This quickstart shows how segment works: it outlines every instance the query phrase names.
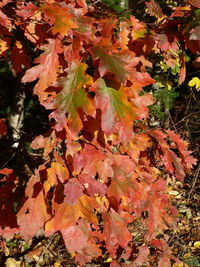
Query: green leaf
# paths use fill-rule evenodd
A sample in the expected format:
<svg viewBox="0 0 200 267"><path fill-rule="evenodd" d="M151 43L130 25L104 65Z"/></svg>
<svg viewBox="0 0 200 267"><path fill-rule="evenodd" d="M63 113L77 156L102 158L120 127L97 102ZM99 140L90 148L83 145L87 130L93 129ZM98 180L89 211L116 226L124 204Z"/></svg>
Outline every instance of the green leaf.
<svg viewBox="0 0 200 267"><path fill-rule="evenodd" d="M68 75L60 80L60 83L63 87L62 91L58 95L57 102L57 106L60 112L65 114L68 113L68 119L69 123L72 127L78 131L82 127L82 123L77 110L81 109L88 115L93 116L95 112L94 107L91 102L86 93L85 88L87 85L91 84L92 80L90 76L85 73L87 66L85 63L80 63L78 64L73 64L68 70Z"/></svg>
<svg viewBox="0 0 200 267"><path fill-rule="evenodd" d="M194 12L197 17L199 17L200 15L200 8L194 11Z"/></svg>
<svg viewBox="0 0 200 267"><path fill-rule="evenodd" d="M102 130L106 132L106 133L110 133L113 129L116 121L119 120L133 123L132 122L135 116L135 114L131 105L127 100L121 89L120 90L116 90L110 87L107 87L104 80L100 78L96 81L97 89L97 90L95 98L96 107L102 110L102 115L101 122L102 126Z"/></svg>
<svg viewBox="0 0 200 267"><path fill-rule="evenodd" d="M111 55L110 53L106 51L106 49L99 46L97 46L93 48L92 47L91 51L95 58L99 58L100 59L99 72L102 78L108 72L114 73L117 79L121 82L125 82L127 78L131 77L131 72L134 70L131 68L136 66L139 60L135 55L133 52L127 51L120 52L116 53L114 51Z"/></svg>
<svg viewBox="0 0 200 267"><path fill-rule="evenodd" d="M194 87L195 86L197 91L199 91L200 89L200 79L198 77L194 77L189 81L188 85L191 87Z"/></svg>
<svg viewBox="0 0 200 267"><path fill-rule="evenodd" d="M119 0L121 1L117 0L103 0L103 2L104 2L116 11L119 12L120 12L127 9L128 7L129 0Z"/></svg>

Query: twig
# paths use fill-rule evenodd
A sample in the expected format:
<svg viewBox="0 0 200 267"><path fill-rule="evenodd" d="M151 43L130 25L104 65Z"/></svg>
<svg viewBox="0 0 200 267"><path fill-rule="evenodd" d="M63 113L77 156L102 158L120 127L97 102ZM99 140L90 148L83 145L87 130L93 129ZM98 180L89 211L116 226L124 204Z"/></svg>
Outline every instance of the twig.
<svg viewBox="0 0 200 267"><path fill-rule="evenodd" d="M190 199L191 195L194 190L194 188L196 184L199 174L200 170L200 162L195 172L194 176L194 180L192 186L192 187L189 193L188 200Z"/></svg>
<svg viewBox="0 0 200 267"><path fill-rule="evenodd" d="M173 125L174 126L175 126L182 122L189 117L197 114L200 113L200 111L197 111L197 112L190 114L186 116L178 122Z"/></svg>
<svg viewBox="0 0 200 267"><path fill-rule="evenodd" d="M173 129L174 127L175 132L177 132L177 130L174 122L170 113L169 111L169 118L171 122Z"/></svg>
<svg viewBox="0 0 200 267"><path fill-rule="evenodd" d="M190 133L200 133L200 130L195 130L197 131L190 131Z"/></svg>
<svg viewBox="0 0 200 267"><path fill-rule="evenodd" d="M57 235L54 235L50 236L50 237L48 241L48 243L44 249L41 253L37 261L38 264L45 253L46 253L49 248L52 244L55 238L59 236Z"/></svg>
<svg viewBox="0 0 200 267"><path fill-rule="evenodd" d="M199 73L200 73L200 71L197 71L190 73L185 76L188 77L194 74Z"/></svg>
<svg viewBox="0 0 200 267"><path fill-rule="evenodd" d="M89 5L91 6L96 5L99 1L100 3L100 0L96 0L96 1Z"/></svg>

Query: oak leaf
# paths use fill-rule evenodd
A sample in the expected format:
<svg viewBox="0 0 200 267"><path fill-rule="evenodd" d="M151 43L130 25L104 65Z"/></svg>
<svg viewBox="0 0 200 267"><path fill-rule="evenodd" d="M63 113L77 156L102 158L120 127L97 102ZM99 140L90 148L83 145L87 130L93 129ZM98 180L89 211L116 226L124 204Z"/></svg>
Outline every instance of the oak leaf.
<svg viewBox="0 0 200 267"><path fill-rule="evenodd" d="M14 0L2 0L0 4L0 7L2 7L9 3L13 1Z"/></svg>
<svg viewBox="0 0 200 267"><path fill-rule="evenodd" d="M72 178L74 179L70 179L64 186L64 193L66 196L65 200L67 204L73 205L76 204L80 196L83 194L84 188L83 184L76 178Z"/></svg>
<svg viewBox="0 0 200 267"><path fill-rule="evenodd" d="M91 51L94 56L95 59L100 59L99 72L101 77L103 77L106 73L110 72L115 74L117 80L118 80L123 83L132 76L132 68L136 66L139 62L139 58L135 57L134 53L128 50L125 50L121 52L110 52L106 51L106 47L102 48L101 46L97 46L93 48L92 47Z"/></svg>
<svg viewBox="0 0 200 267"><path fill-rule="evenodd" d="M168 52L170 50L174 50L172 51L178 52L179 47L178 44L178 39L176 35L172 33L173 34L168 33L170 34L160 33L155 36L155 40L157 40L157 45L160 50L161 48L161 51Z"/></svg>
<svg viewBox="0 0 200 267"><path fill-rule="evenodd" d="M7 16L8 15L4 14L0 9L0 25L4 26L6 28L10 31L12 27L12 24L10 20Z"/></svg>
<svg viewBox="0 0 200 267"><path fill-rule="evenodd" d="M67 123L68 123L71 130L77 133L81 130L82 126L82 122L80 117L78 111L81 110L86 114L91 116L95 116L95 110L94 106L92 102L89 98L85 90L86 86L92 84L92 77L86 74L87 65L84 63L73 63L67 70L68 73L67 76L58 80L58 84L64 88L61 91L57 96L55 100L53 108L56 108L56 110L50 114L50 118L54 118L57 122L56 129L59 131L66 127ZM68 120L66 116L68 112Z"/></svg>
<svg viewBox="0 0 200 267"><path fill-rule="evenodd" d="M41 54L37 59L36 57L35 63L39 63L39 65L37 65L27 70L25 74L22 79L22 82L31 82L39 78L39 80L35 86L34 89L34 93L37 94L41 102L46 99L48 95L49 94L44 91L56 80L59 67L59 65L58 54L62 52L63 50L61 46L61 43L59 39L48 39L48 44L44 44L39 48L45 51L45 52Z"/></svg>
<svg viewBox="0 0 200 267"><path fill-rule="evenodd" d="M158 20L158 22L165 17L162 12L162 8L160 6L156 1L152 0L148 1L150 2L145 2L145 3L147 7L147 13L152 16L155 16Z"/></svg>
<svg viewBox="0 0 200 267"><path fill-rule="evenodd" d="M25 49L21 42L17 41L16 41L13 46L12 45L10 60L11 58L12 66L13 70L16 74L20 72L25 68L23 67L29 68L30 66L29 58L26 53L25 50Z"/></svg>
<svg viewBox="0 0 200 267"><path fill-rule="evenodd" d="M197 26L190 31L190 36L189 40L200 40L200 25Z"/></svg>
<svg viewBox="0 0 200 267"><path fill-rule="evenodd" d="M80 263L81 264L85 264L86 262L90 262L92 258L96 257L101 255L101 251L99 248L99 246L94 243L92 234L94 233L91 231L90 224L82 219L80 219L76 225L72 225L61 231L62 236L64 240L65 244L66 247L69 252L72 253L76 252L76 261Z"/></svg>
<svg viewBox="0 0 200 267"><path fill-rule="evenodd" d="M183 140L181 138L179 134L176 134L172 131L168 130L166 131L172 141L175 142L175 143L183 161L185 167L187 171L191 171L189 170L196 164L197 160L192 156L191 155L192 152L187 150L188 144Z"/></svg>
<svg viewBox="0 0 200 267"><path fill-rule="evenodd" d="M101 124L102 130L106 133L110 134L113 130L116 122L119 120L128 122L132 124L133 119L137 118L136 117L133 106L131 106L131 103L127 101L127 96L123 91L123 89L117 90L114 89L106 86L105 81L101 78L99 78L95 83L97 88L96 90L95 103L97 108L101 109L102 113L101 118Z"/></svg>
<svg viewBox="0 0 200 267"><path fill-rule="evenodd" d="M79 218L82 218L88 222L97 225L98 221L98 219L95 213L94 214L94 209L98 208L100 206L99 205L96 201L96 200L84 194L82 194L75 205L70 205L65 202L67 201L65 201L61 204L57 206L57 208L55 212L55 216L45 224L45 231L48 236L56 232L56 231L63 230L72 225L75 225Z"/></svg>
<svg viewBox="0 0 200 267"><path fill-rule="evenodd" d="M132 239L132 237L127 227L127 224L132 221L128 220L128 221L124 218L118 213L111 209L110 213L106 212L103 213L104 227L103 234L105 239L106 245L107 250L110 252L111 256L116 256L116 250L118 246L120 246L124 248L126 248L128 244Z"/></svg>
<svg viewBox="0 0 200 267"><path fill-rule="evenodd" d="M28 19L34 15L38 10L38 6L37 8L33 3L23 3L22 1L21 5L18 5L16 11L16 13L20 18L21 16L24 21Z"/></svg>
<svg viewBox="0 0 200 267"><path fill-rule="evenodd" d="M92 196L99 194L97 195L104 196L106 194L107 190L107 186L103 183L98 180L97 180L89 175L85 174L81 174L80 176L79 174L79 179L83 185L85 189L89 196L94 197Z"/></svg>
<svg viewBox="0 0 200 267"><path fill-rule="evenodd" d="M58 178L61 183L62 183L66 182L69 178L69 172L66 166L63 164L59 162L52 162L51 166L48 170L47 168L47 174L49 178L49 181L52 187L53 185L53 181L56 181ZM51 181L52 179L52 182L50 182Z"/></svg>
<svg viewBox="0 0 200 267"><path fill-rule="evenodd" d="M200 1L198 0L189 0L189 3L195 7L198 8L200 8Z"/></svg>
<svg viewBox="0 0 200 267"><path fill-rule="evenodd" d="M139 254L134 262L135 265L136 263L136 266L141 266L148 261L148 257L150 253L150 252L149 248L145 245L144 245L140 247L139 250Z"/></svg>
<svg viewBox="0 0 200 267"><path fill-rule="evenodd" d="M5 51L7 51L9 48L9 42L6 40L0 39L0 55L3 55Z"/></svg>
<svg viewBox="0 0 200 267"><path fill-rule="evenodd" d="M83 174L87 174L92 176L95 177L97 170L97 164L105 159L106 157L102 152L93 146L88 144L82 149L82 150L74 155L73 163L74 167L74 172L75 174L79 174L80 172Z"/></svg>
<svg viewBox="0 0 200 267"><path fill-rule="evenodd" d="M89 235L90 228L89 230L88 228L86 233L85 229L80 228L80 226L75 225L71 225L65 229L61 230L61 233L65 243L65 245L68 251L72 253L73 252L82 252L82 250L86 247L87 247ZM89 228L89 226L87 227Z"/></svg>
<svg viewBox="0 0 200 267"><path fill-rule="evenodd" d="M176 154L171 148L166 139L167 135L159 130L154 130L150 132L150 135L154 137L158 142L160 149L161 147L162 153L161 158L166 168L166 170L173 174L181 181L184 179L185 175L185 171L189 171L191 168L192 164L196 164L196 160L192 157L188 155L192 152L190 152L185 150L186 148L181 141L180 137L175 135L174 133L170 131L166 131L169 135L172 141L180 143L179 144L179 148L177 146L178 150L180 148L180 152L181 154L181 150L185 157L187 154L188 160L188 166L187 163L187 159L185 163L184 161L184 157L180 158Z"/></svg>
<svg viewBox="0 0 200 267"><path fill-rule="evenodd" d="M131 36L133 40L137 40L137 39L145 37L146 32L147 34L147 29L145 24L141 22L133 16L131 16L130 19L132 28L131 35Z"/></svg>
<svg viewBox="0 0 200 267"><path fill-rule="evenodd" d="M31 146L32 149L39 149L43 148L44 150L43 155L45 159L47 158L49 154L53 151L56 146L61 140L57 135L55 130L54 130L48 135L50 136L45 137L41 135L38 136L32 141Z"/></svg>
<svg viewBox="0 0 200 267"><path fill-rule="evenodd" d="M43 230L44 226L45 223L50 219L50 215L47 213L47 209L42 190L37 196L36 198L28 198L20 210L17 214L17 221L20 228L20 232L26 240L27 240L31 238L39 232L39 230Z"/></svg>
<svg viewBox="0 0 200 267"><path fill-rule="evenodd" d="M74 15L72 14L67 6L62 6L56 3L52 3L54 4L45 4L41 6L41 10L44 14L44 18L52 27L52 29L51 30L54 35L57 33L59 33L63 36L68 35L68 32L72 29L77 28L77 23L75 22Z"/></svg>

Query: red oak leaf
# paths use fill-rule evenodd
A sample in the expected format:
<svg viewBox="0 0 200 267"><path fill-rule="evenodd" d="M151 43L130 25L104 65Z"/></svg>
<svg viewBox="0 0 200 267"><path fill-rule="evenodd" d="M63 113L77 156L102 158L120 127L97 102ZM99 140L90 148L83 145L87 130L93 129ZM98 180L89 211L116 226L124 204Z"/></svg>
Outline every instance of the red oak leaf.
<svg viewBox="0 0 200 267"><path fill-rule="evenodd" d="M101 78L96 81L96 85L97 89L96 90L95 103L97 108L101 109L102 113L101 118L101 127L104 132L108 134L110 134L113 130L117 121L122 121L132 125L132 122L136 117L133 106L131 104L127 99L127 95L123 91L123 89L117 90L114 89L106 86L105 81Z"/></svg>
<svg viewBox="0 0 200 267"><path fill-rule="evenodd" d="M35 14L35 12L39 11L38 10L38 6L37 8L34 4L30 3L23 3L22 1L21 5L17 6L16 14L21 17L24 19L22 20L26 20Z"/></svg>
<svg viewBox="0 0 200 267"><path fill-rule="evenodd" d="M37 149L44 148L44 150L43 154L44 158L47 158L49 154L53 151L57 144L57 143L61 141L61 139L57 136L55 131L53 130L50 134L49 136L45 137L41 135L37 137L32 141L31 146L33 149Z"/></svg>
<svg viewBox="0 0 200 267"><path fill-rule="evenodd" d="M12 46L10 60L11 58L12 63L12 67L15 73L17 74L23 70L25 68L23 67L29 68L30 66L29 58L26 53L24 48L21 42L17 41L16 41L14 45Z"/></svg>
<svg viewBox="0 0 200 267"><path fill-rule="evenodd" d="M44 18L52 27L51 31L52 31L53 34L60 33L62 36L67 35L70 30L74 28L77 28L77 24L75 21L74 15L72 14L67 6L62 6L56 3L52 3L54 4L45 4L41 6L41 10L44 14Z"/></svg>
<svg viewBox="0 0 200 267"><path fill-rule="evenodd" d="M193 157L189 156L191 152L187 151L184 152L185 146L184 147L184 149L182 146L182 152L188 155L188 162L189 164L187 168L187 166L183 160L183 159L178 157L175 152L173 152L170 148L170 147L165 138L167 138L167 135L162 132L158 130L153 130L155 131L151 131L150 135L154 137L157 140L160 147L162 151L163 155L161 155L161 158L166 168L166 170L173 174L174 173L178 179L182 181L184 179L185 175L185 171L189 171L189 169L191 169L192 164L196 164L196 160ZM178 136L176 137L174 135L173 137L173 132L169 131L171 132L168 133L170 138L172 138L172 142L174 138L175 137L178 143L180 141ZM181 147L183 144L180 143Z"/></svg>
<svg viewBox="0 0 200 267"><path fill-rule="evenodd" d="M20 232L26 240L30 239L31 238L41 230L43 229L45 223L50 219L50 215L47 213L47 209L42 190L37 196L36 198L28 198L20 210L17 214L17 221L20 228Z"/></svg>
<svg viewBox="0 0 200 267"><path fill-rule="evenodd" d="M68 227L65 229L61 230L61 233L65 243L65 245L67 249L70 253L75 252L82 252L83 249L87 247L88 242L89 234L90 229L88 223L87 225L87 231L84 230L86 229L80 228L80 227L76 225L72 225ZM86 221L85 223L87 223Z"/></svg>
<svg viewBox="0 0 200 267"><path fill-rule="evenodd" d="M159 48L163 51L168 52L169 50L178 51L179 48L178 43L178 39L176 35L174 34L170 34L160 33L162 34L158 34L155 36L155 40L159 41L158 42L158 48Z"/></svg>
<svg viewBox="0 0 200 267"><path fill-rule="evenodd" d="M11 29L12 25L11 21L10 20L7 16L8 15L5 15L0 9L0 24L9 30Z"/></svg>
<svg viewBox="0 0 200 267"><path fill-rule="evenodd" d="M2 0L0 4L0 7L2 7L9 3L13 1L14 0Z"/></svg>
<svg viewBox="0 0 200 267"><path fill-rule="evenodd" d="M80 152L76 153L74 156L73 165L74 163L74 170L76 174L80 173L82 170L82 173L90 175L94 177L95 177L97 170L97 164L98 162L103 160L106 158L104 154L99 150L93 146L91 145L85 145L84 149Z"/></svg>
<svg viewBox="0 0 200 267"><path fill-rule="evenodd" d="M91 231L90 224L85 221L82 219L80 219L77 224L70 226L63 230L61 230L61 233L65 243L65 245L67 249L70 253L76 252L76 261L80 263L80 264L84 264L89 261L91 261L92 258L97 257L101 255L101 251L99 248L99 246L94 243L93 244L93 240L92 236L93 232Z"/></svg>
<svg viewBox="0 0 200 267"><path fill-rule="evenodd" d="M116 256L116 250L119 245L124 248L126 248L128 244L132 239L132 237L127 227L128 222L118 213L111 209L110 213L107 212L103 213L104 227L103 234L105 239L106 245L107 250L110 252L111 256Z"/></svg>
<svg viewBox="0 0 200 267"><path fill-rule="evenodd" d="M83 218L85 220L89 223L93 223L95 225L99 224L98 223L98 219L95 213L94 214L94 209L98 209L99 205L96 201L96 200L84 194L79 197L79 198L76 204L74 205L70 205L65 202L56 206L56 210L54 211L55 215L54 217L45 224L45 231L47 236L51 235L57 231L59 231L63 230L72 225L75 225L79 218Z"/></svg>
<svg viewBox="0 0 200 267"><path fill-rule="evenodd" d="M83 194L84 188L83 184L76 178L72 178L74 179L70 179L66 185L65 183L64 190L64 194L66 195L65 202L68 204L74 205L78 201L79 197Z"/></svg>
<svg viewBox="0 0 200 267"><path fill-rule="evenodd" d="M45 52L38 57L35 61L35 63L39 63L39 65L35 66L30 69L28 69L22 79L22 82L31 82L39 78L39 80L35 86L34 89L34 93L37 94L41 101L45 100L49 94L44 92L56 79L57 77L57 73L59 66L58 54L62 52L63 50L61 46L61 43L59 39L48 39L48 44L43 45L39 48L45 51Z"/></svg>
<svg viewBox="0 0 200 267"><path fill-rule="evenodd" d="M193 152L187 150L188 144L181 139L180 135L174 133L173 131L168 130L165 132L167 132L170 138L176 145L178 149L183 161L185 166L188 171L192 168L192 166L196 164L197 160L193 156L189 155Z"/></svg>
<svg viewBox="0 0 200 267"><path fill-rule="evenodd" d="M47 194L51 188L55 187L58 184L66 182L69 178L69 174L68 170L65 165L64 163L60 162L52 162L51 167L47 169L47 180L44 181L43 186L45 195L47 195Z"/></svg>
<svg viewBox="0 0 200 267"><path fill-rule="evenodd" d="M197 26L190 31L190 36L189 40L200 40L200 25Z"/></svg>
<svg viewBox="0 0 200 267"><path fill-rule="evenodd" d="M143 38L147 32L147 30L146 25L142 22L141 22L133 16L131 16L130 19L132 28L131 35L133 40L136 40L140 38Z"/></svg>
<svg viewBox="0 0 200 267"><path fill-rule="evenodd" d="M136 98L131 99L131 101L134 105L137 108L134 108L135 113L137 117L135 117L139 120L143 119L144 118L148 118L149 113L149 109L146 107L151 105L155 102L153 96L150 94L147 93L141 96L137 96Z"/></svg>
<svg viewBox="0 0 200 267"><path fill-rule="evenodd" d="M141 266L145 263L148 262L148 257L150 253L150 252L149 248L145 245L144 245L140 247L139 250L139 254L134 262L135 265L137 266Z"/></svg>
<svg viewBox="0 0 200 267"><path fill-rule="evenodd" d="M57 121L56 128L60 132L62 129L67 127L67 121L72 132L79 133L82 127L82 121L79 114L80 110L86 114L91 116L95 116L96 111L93 104L91 100L88 96L85 90L86 86L92 84L92 77L86 74L87 65L83 63L74 63L67 69L68 75L65 77L58 80L59 85L63 87L63 88L57 96L53 103L51 108L56 108L56 110L50 114L50 118L54 118ZM65 116L68 112L68 118Z"/></svg>
<svg viewBox="0 0 200 267"><path fill-rule="evenodd" d="M165 17L162 12L162 8L160 6L156 1L152 0L148 1L150 2L145 2L145 3L147 7L147 12L149 15L154 16L159 19L163 19Z"/></svg>
<svg viewBox="0 0 200 267"><path fill-rule="evenodd" d="M171 265L171 261L170 260L169 255L165 255L167 256L164 256L160 258L158 263L158 267L169 267Z"/></svg>
<svg viewBox="0 0 200 267"><path fill-rule="evenodd" d="M0 170L0 174L7 175L9 175L13 173L13 169L4 168Z"/></svg>
<svg viewBox="0 0 200 267"><path fill-rule="evenodd" d="M91 197L97 194L102 196L106 194L107 190L107 186L103 183L97 180L89 175L85 174L81 174L80 176L79 174L79 178L82 184L83 184L86 191Z"/></svg>
<svg viewBox="0 0 200 267"><path fill-rule="evenodd" d="M184 53L182 53L181 60L182 65L179 73L179 84L181 84L185 81L186 73L185 57Z"/></svg>
<svg viewBox="0 0 200 267"><path fill-rule="evenodd" d="M189 0L189 3L195 7L198 8L200 8L200 0Z"/></svg>
<svg viewBox="0 0 200 267"><path fill-rule="evenodd" d="M110 72L115 74L117 80L118 80L123 83L133 75L132 72L133 67L134 67L138 64L139 60L139 58L135 57L135 53L132 52L128 50L125 50L121 52L108 52L106 51L107 47L103 48L99 46L97 46L93 48L92 47L91 51L94 56L95 59L99 58L100 59L99 72L101 77L103 77L106 73Z"/></svg>

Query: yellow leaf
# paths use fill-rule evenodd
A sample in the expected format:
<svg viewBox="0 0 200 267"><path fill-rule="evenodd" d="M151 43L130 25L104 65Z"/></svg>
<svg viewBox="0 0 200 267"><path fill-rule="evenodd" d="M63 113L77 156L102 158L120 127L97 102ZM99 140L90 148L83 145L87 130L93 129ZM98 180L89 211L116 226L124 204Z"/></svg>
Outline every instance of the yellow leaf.
<svg viewBox="0 0 200 267"><path fill-rule="evenodd" d="M196 241L194 244L194 247L198 249L200 249L200 241Z"/></svg>
<svg viewBox="0 0 200 267"><path fill-rule="evenodd" d="M0 40L0 54L4 52L9 48L7 42L1 39Z"/></svg>
<svg viewBox="0 0 200 267"><path fill-rule="evenodd" d="M20 50L21 48L22 50L22 45L20 41L16 41L16 43L15 43L17 48Z"/></svg>
<svg viewBox="0 0 200 267"><path fill-rule="evenodd" d="M200 90L200 79L198 77L194 77L189 81L188 85L191 87L194 87L195 86L197 91Z"/></svg>
<svg viewBox="0 0 200 267"><path fill-rule="evenodd" d="M190 258L191 257L191 253L186 253L186 255L185 253L183 257L186 258Z"/></svg>
<svg viewBox="0 0 200 267"><path fill-rule="evenodd" d="M109 263L113 261L111 260L113 260L110 256L105 262Z"/></svg>
<svg viewBox="0 0 200 267"><path fill-rule="evenodd" d="M185 266L184 263L174 263L172 267L184 267Z"/></svg>
<svg viewBox="0 0 200 267"><path fill-rule="evenodd" d="M5 266L8 267L20 267L21 266L21 262L19 261L14 260L16 259L11 258L7 258L6 263L5 261Z"/></svg>
<svg viewBox="0 0 200 267"><path fill-rule="evenodd" d="M100 209L99 207L100 211L102 209L106 209L106 211L109 207L109 203L108 200L105 196L101 197L102 196L97 196L96 199L97 203L100 204Z"/></svg>

